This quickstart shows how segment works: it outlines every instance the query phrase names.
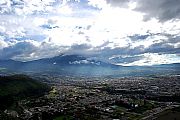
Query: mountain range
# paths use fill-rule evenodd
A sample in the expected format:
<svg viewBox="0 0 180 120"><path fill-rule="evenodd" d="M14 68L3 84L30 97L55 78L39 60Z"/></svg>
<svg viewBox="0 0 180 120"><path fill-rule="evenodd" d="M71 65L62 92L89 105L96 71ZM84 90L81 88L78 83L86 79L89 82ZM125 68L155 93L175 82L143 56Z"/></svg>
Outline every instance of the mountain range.
<svg viewBox="0 0 180 120"><path fill-rule="evenodd" d="M89 59L83 56L75 55L61 55L51 58L45 58L37 60L24 62L12 60L0 60L0 73L12 72L19 73L36 73L57 74L61 75L86 76L116 76L120 77L131 76L143 76L154 75L179 74L180 72L180 63L149 66L120 66L100 61Z"/></svg>

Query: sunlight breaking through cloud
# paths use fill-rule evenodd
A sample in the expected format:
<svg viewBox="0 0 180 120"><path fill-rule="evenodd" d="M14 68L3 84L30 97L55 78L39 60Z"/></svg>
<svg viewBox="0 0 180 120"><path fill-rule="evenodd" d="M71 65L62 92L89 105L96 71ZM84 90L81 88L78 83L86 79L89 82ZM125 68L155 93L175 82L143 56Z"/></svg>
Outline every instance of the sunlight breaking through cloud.
<svg viewBox="0 0 180 120"><path fill-rule="evenodd" d="M88 57L95 57L103 61L107 61L112 63L116 61L109 59L113 56L120 56L124 55L137 56L141 56L135 61L131 60L130 62L126 61L123 63L118 63L118 59L115 64L134 65L142 65L165 64L179 62L180 46L179 47L180 41L180 19L178 9L178 7L172 8L169 14L163 14L166 12L165 7L168 0L156 2L151 2L139 0L132 1L132 0L125 1L125 0L117 1L119 0L42 0L1 0L0 5L0 59L12 59L25 61L56 56L60 54L77 54L84 55ZM147 4L154 5L154 10L149 8L145 11L144 9ZM172 1L173 6L177 1ZM161 10L157 9L161 6ZM157 14L153 11L157 10ZM154 59L158 56L158 60ZM151 58L151 62L147 61ZM171 5L167 8L170 9Z"/></svg>

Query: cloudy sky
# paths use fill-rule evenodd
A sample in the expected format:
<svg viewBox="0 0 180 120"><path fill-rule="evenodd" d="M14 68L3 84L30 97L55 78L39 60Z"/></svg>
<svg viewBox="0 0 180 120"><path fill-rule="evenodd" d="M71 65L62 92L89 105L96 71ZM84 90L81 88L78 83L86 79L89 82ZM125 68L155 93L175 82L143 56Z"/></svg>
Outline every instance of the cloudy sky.
<svg viewBox="0 0 180 120"><path fill-rule="evenodd" d="M69 55L76 54L86 56L91 59L95 59L120 65L150 65L159 64L180 63L180 0L0 0L0 59L12 59L22 61L27 61L56 56L62 54Z"/></svg>

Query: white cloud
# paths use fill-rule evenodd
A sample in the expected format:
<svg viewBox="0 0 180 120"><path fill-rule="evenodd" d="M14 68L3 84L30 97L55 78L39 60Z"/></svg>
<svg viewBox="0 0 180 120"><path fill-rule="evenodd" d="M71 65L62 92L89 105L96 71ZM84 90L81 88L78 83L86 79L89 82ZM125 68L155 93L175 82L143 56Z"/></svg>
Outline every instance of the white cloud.
<svg viewBox="0 0 180 120"><path fill-rule="evenodd" d="M1 50L9 45L0 37L0 50Z"/></svg>
<svg viewBox="0 0 180 120"><path fill-rule="evenodd" d="M162 54L146 53L139 56L143 56L142 59L138 60L134 62L128 63L122 63L117 65L131 66L135 66L133 65L140 66L149 66L154 65L165 64L180 63L180 61L179 57L175 54Z"/></svg>
<svg viewBox="0 0 180 120"><path fill-rule="evenodd" d="M98 8L101 9L106 8L104 7L108 7L107 3L105 2L107 1L101 0L88 0L88 4Z"/></svg>
<svg viewBox="0 0 180 120"><path fill-rule="evenodd" d="M61 53L74 54L86 54L97 57L97 54L105 60L114 55L139 55L145 54L143 59L127 64L135 64L140 65L140 63L145 64L169 63L171 61L179 62L175 59L168 59L170 58L167 54L178 53L177 49L179 48L178 36L180 33L180 20L159 22L156 16L147 21L144 21L144 13L133 9L138 7L138 2L128 2L124 0L120 1L116 0L90 0L86 1L76 0L8 0L2 0L0 3L1 10L0 11L0 49L8 48L5 50L9 49L7 57L19 60L30 60L54 56ZM23 49L18 49L17 46L21 41L21 46L26 45L29 47L29 51L23 51ZM83 50L74 48L74 46L86 46ZM11 47L16 47L19 51L16 53L9 50L15 50ZM163 60L158 60L154 59L158 56ZM164 48L170 49L172 53L170 53ZM148 59L152 59L152 62L147 62ZM164 54L166 55L159 56L158 53ZM167 58L169 61L162 61ZM174 56L174 58L178 58L178 56ZM148 51L150 55L146 54Z"/></svg>
<svg viewBox="0 0 180 120"><path fill-rule="evenodd" d="M65 15L70 14L74 13L73 12L73 10L72 10L68 5L64 6L56 10L58 11L55 11L61 14L67 14Z"/></svg>

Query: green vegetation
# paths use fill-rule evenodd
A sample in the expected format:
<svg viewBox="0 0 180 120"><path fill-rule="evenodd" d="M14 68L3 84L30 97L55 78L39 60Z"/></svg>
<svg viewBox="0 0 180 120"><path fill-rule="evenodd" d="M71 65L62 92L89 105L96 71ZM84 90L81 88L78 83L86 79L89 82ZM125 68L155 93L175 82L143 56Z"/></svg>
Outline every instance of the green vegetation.
<svg viewBox="0 0 180 120"><path fill-rule="evenodd" d="M128 120L140 120L142 117L142 115L134 114L128 114L126 115L128 118Z"/></svg>
<svg viewBox="0 0 180 120"><path fill-rule="evenodd" d="M116 108L118 112L126 112L127 110L127 109L123 107L117 106L117 108Z"/></svg>
<svg viewBox="0 0 180 120"><path fill-rule="evenodd" d="M55 87L52 87L50 92L49 90L48 98L52 98L58 95L58 93Z"/></svg>
<svg viewBox="0 0 180 120"><path fill-rule="evenodd" d="M66 116L62 115L62 116L57 117L52 120L72 120L72 117L68 116Z"/></svg>
<svg viewBox="0 0 180 120"><path fill-rule="evenodd" d="M148 110L150 110L156 107L156 105L150 102L146 102L145 104L133 109L132 111L138 113L142 113Z"/></svg>
<svg viewBox="0 0 180 120"><path fill-rule="evenodd" d="M38 96L43 95L45 91L49 90L49 87L46 85L34 80L31 78L27 76L23 75L14 75L10 76L0 76L0 110L3 110L9 108L7 107L12 107L18 100L30 97L34 97Z"/></svg>

